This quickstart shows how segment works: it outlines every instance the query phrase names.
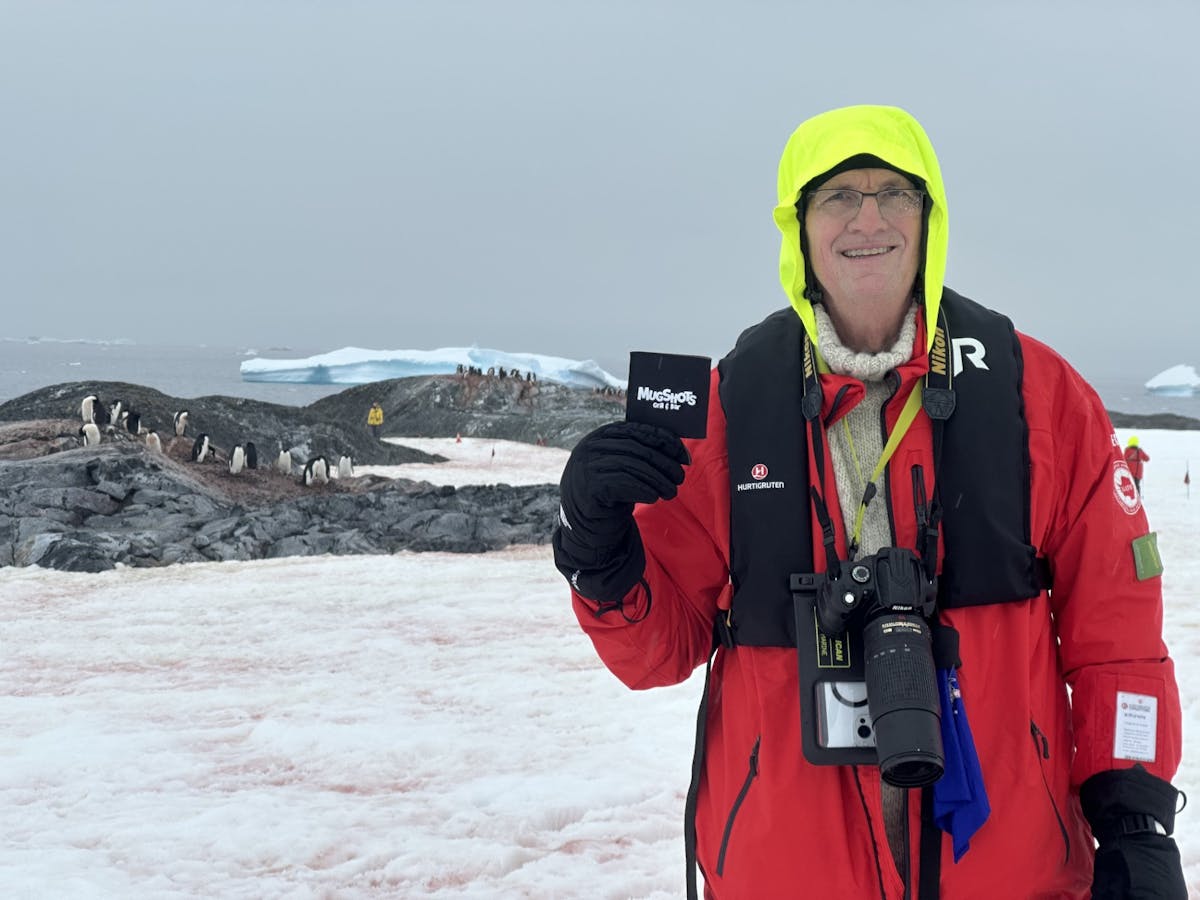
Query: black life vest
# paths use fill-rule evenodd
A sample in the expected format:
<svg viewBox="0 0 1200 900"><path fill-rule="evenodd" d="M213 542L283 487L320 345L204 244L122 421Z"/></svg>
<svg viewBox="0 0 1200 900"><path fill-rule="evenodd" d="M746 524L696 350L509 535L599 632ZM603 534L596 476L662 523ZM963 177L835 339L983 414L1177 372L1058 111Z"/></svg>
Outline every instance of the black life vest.
<svg viewBox="0 0 1200 900"><path fill-rule="evenodd" d="M957 347L967 351L962 371L953 380L953 413L943 422L936 474L941 503L945 554L939 585L939 607L948 608L1018 601L1037 596L1050 579L1031 542L1029 445L1022 392L1023 364L1020 344L1010 319L945 288L940 306L938 337L931 361L950 378ZM719 366L719 398L725 413L731 497L731 576L733 595L729 624L734 644L755 646L797 646L789 574L817 571L813 561L804 394L803 352L805 333L798 314L789 306L746 330ZM812 415L815 397L809 397L808 412ZM887 498L886 483L879 490Z"/></svg>

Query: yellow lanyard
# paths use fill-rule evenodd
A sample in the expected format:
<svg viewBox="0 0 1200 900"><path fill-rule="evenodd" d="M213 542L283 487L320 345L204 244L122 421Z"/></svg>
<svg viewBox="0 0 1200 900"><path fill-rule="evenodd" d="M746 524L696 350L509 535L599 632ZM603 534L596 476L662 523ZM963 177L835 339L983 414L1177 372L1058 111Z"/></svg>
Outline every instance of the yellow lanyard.
<svg viewBox="0 0 1200 900"><path fill-rule="evenodd" d="M894 428L889 437L867 485L855 516L855 523L850 545L850 555L852 559L858 546L865 510L877 491L876 483L916 416L922 404L922 382L917 381L907 399Z"/></svg>

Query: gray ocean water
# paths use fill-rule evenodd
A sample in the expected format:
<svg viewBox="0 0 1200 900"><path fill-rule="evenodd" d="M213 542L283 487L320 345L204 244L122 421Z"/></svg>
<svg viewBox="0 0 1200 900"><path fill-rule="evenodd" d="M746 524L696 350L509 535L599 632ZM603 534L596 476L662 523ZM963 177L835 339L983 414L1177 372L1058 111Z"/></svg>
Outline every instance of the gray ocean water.
<svg viewBox="0 0 1200 900"><path fill-rule="evenodd" d="M333 349L296 347L260 349L208 346L176 346L122 342L101 342L0 339L0 403L48 385L81 381L120 381L147 386L181 399L215 395L241 397L300 407L345 389L349 386L242 382L239 363L254 356L273 358L306 358Z"/></svg>
<svg viewBox="0 0 1200 900"><path fill-rule="evenodd" d="M299 407L346 389L347 385L327 385L242 382L239 363L254 356L273 358L305 358L335 349L328 347L246 348L207 346L174 346L138 343L0 339L0 403L52 384L81 381L123 381L151 387L177 398L191 398L212 395L242 397ZM1092 376L1085 373L1109 410L1134 414L1173 413L1200 420L1200 396L1166 397L1147 393L1142 385L1157 372L1135 373L1126 377Z"/></svg>

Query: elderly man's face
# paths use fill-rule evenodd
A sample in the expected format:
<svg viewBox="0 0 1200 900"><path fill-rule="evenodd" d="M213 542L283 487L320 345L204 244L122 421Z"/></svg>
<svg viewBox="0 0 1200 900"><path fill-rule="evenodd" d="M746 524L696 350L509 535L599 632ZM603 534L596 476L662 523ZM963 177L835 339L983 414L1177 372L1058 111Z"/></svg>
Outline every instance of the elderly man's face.
<svg viewBox="0 0 1200 900"><path fill-rule="evenodd" d="M854 169L836 175L815 189L826 193L811 194L805 208L805 225L810 263L824 293L826 305L841 337L855 349L875 351L886 349L888 336L893 338L909 305L920 260L923 219L920 207L905 203L903 196L863 197L861 207L855 211L848 195L833 193L840 188L867 193L915 187L906 177L888 169ZM865 341L854 340L855 334L880 334Z"/></svg>

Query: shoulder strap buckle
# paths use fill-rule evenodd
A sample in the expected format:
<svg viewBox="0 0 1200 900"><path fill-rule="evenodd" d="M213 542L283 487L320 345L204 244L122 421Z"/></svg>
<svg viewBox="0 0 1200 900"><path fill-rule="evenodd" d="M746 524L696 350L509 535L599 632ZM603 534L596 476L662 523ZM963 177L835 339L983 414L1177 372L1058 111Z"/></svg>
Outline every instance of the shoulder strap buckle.
<svg viewBox="0 0 1200 900"><path fill-rule="evenodd" d="M955 395L953 389L927 386L924 389L923 404L924 409L929 418L936 421L943 421L949 419L955 410Z"/></svg>

